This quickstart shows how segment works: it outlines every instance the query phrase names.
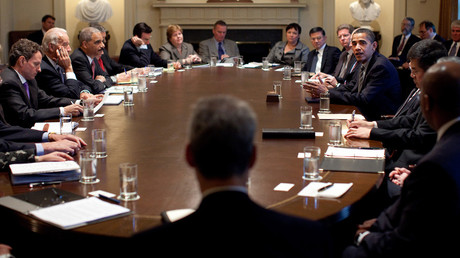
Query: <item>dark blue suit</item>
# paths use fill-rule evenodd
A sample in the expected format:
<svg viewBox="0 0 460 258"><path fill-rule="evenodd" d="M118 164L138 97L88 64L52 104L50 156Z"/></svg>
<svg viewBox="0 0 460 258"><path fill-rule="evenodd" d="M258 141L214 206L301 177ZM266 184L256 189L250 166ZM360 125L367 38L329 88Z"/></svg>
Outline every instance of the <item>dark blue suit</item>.
<svg viewBox="0 0 460 258"><path fill-rule="evenodd" d="M150 64L152 64L158 67L167 67L167 60L164 60L154 52L152 47L149 43L147 46L147 49L138 49L132 42L129 38L124 44L120 52L119 63L130 66L135 67L144 67Z"/></svg>
<svg viewBox="0 0 460 258"><path fill-rule="evenodd" d="M321 72L328 74L332 74L334 71L338 63L341 52L337 47L333 47L326 45L324 49L323 54L321 65ZM307 62L303 70L308 71L310 71L312 64L313 59L316 52L317 51L313 50L309 52Z"/></svg>
<svg viewBox="0 0 460 258"><path fill-rule="evenodd" d="M358 93L359 71L356 71L353 80L343 86L329 90L330 94L331 103L353 105L358 108L368 121L379 120L382 115L395 114L398 108L401 104L401 89L397 71L387 58L376 52L369 61L365 75L362 88Z"/></svg>
<svg viewBox="0 0 460 258"><path fill-rule="evenodd" d="M76 99L80 99L80 91L85 90L91 91L90 87L77 80L71 79L65 79L65 74L60 74L54 67L51 63L46 55L42 58L41 67L41 72L39 72L35 78L39 87L43 90L49 95L57 97L64 97ZM61 78L64 78L64 82L63 82Z"/></svg>
<svg viewBox="0 0 460 258"><path fill-rule="evenodd" d="M348 247L342 257L454 257L458 250L460 223L460 161L458 151L460 144L460 121L449 128L437 143L431 152L424 157L405 181L399 199L378 216L378 220L371 228L371 233L365 237L360 247Z"/></svg>
<svg viewBox="0 0 460 258"><path fill-rule="evenodd" d="M80 47L73 52L71 56L72 64L74 72L78 80L87 85L91 88L90 92L94 94L100 93L105 90L105 88L111 87L112 81L110 77L107 73L102 70L97 61L95 57L92 62L95 62L95 67L94 78L97 76L104 76L106 80L105 82L102 82L93 78L92 68L87 56Z"/></svg>
<svg viewBox="0 0 460 258"><path fill-rule="evenodd" d="M196 212L181 220L152 229L134 236L132 241L136 246L129 250L135 250L141 256L148 253L152 257L157 254L161 257L183 257L187 256L196 257L330 257L332 252L327 231L319 223L285 215L262 208L249 199L246 193L231 191L224 191L209 195L204 198Z"/></svg>
<svg viewBox="0 0 460 258"><path fill-rule="evenodd" d="M70 103L76 99L62 98L57 98L46 94L43 90L39 89L35 80L27 80L29 86L30 100L26 92L17 73L13 68L10 67L2 72L3 83L0 87L0 99L4 112L6 120L10 125L18 125L24 127L31 127L36 122L59 118L60 111L59 107L63 107L72 104Z"/></svg>

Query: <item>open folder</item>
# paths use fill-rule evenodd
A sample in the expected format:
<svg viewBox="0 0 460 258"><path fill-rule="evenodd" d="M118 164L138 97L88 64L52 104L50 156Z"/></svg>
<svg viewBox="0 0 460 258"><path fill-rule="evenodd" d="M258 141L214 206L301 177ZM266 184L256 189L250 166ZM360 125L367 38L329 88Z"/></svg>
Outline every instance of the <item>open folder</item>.
<svg viewBox="0 0 460 258"><path fill-rule="evenodd" d="M127 215L132 212L124 207L106 202L94 197L86 198L82 196L56 188L47 188L42 190L29 192L12 196L0 197L0 205L34 217L63 229L70 229L109 219Z"/></svg>
<svg viewBox="0 0 460 258"><path fill-rule="evenodd" d="M329 146L325 154L320 166L323 170L336 171L370 172L383 172L385 163L385 150L382 148L362 148L340 147L335 147Z"/></svg>

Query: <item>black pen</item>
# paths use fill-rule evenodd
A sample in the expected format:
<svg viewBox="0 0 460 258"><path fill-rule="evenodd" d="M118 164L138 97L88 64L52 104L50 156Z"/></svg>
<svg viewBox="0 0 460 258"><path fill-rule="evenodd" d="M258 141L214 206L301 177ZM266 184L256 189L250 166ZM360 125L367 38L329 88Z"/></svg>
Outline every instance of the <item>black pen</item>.
<svg viewBox="0 0 460 258"><path fill-rule="evenodd" d="M333 183L329 183L329 184L318 189L317 192L321 192L326 190L330 188L335 184Z"/></svg>
<svg viewBox="0 0 460 258"><path fill-rule="evenodd" d="M110 201L114 202L118 204L120 203L120 200L113 198L100 194L99 193L99 198L101 198L101 199Z"/></svg>
<svg viewBox="0 0 460 258"><path fill-rule="evenodd" d="M34 183L30 183L29 186L31 188L38 186L44 186L48 185L61 184L62 181L50 181L48 182L42 182Z"/></svg>

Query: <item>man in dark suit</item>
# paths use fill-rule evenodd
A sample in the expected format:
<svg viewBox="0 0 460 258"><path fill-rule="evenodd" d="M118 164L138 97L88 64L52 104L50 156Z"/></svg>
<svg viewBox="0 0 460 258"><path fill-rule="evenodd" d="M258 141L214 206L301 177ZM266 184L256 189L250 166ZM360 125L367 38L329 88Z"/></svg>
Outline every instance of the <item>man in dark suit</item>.
<svg viewBox="0 0 460 258"><path fill-rule="evenodd" d="M343 257L449 257L458 252L460 221L460 163L457 150L460 143L460 63L445 62L434 65L428 69L423 78L420 96L421 100L421 110L428 123L438 134L438 140L432 151L422 158L413 171L404 182L401 195L396 202L385 210L375 219L369 220L360 225L356 235L356 246L350 246L343 252Z"/></svg>
<svg viewBox="0 0 460 258"><path fill-rule="evenodd" d="M218 61L225 62L225 59L231 57L236 57L240 56L238 47L235 41L226 38L227 30L227 25L224 21L220 20L214 24L212 32L214 37L204 40L199 43L199 54L202 58L202 62L208 63L211 57L217 57Z"/></svg>
<svg viewBox="0 0 460 258"><path fill-rule="evenodd" d="M402 34L399 35L394 38L392 48L392 52L389 58L395 67L404 66L402 67L408 69L407 58L407 54L412 45L421 40L419 38L411 33L414 27L415 23L414 19L410 17L405 17L401 24L401 30Z"/></svg>
<svg viewBox="0 0 460 258"><path fill-rule="evenodd" d="M332 252L327 231L319 223L278 213L261 207L250 199L247 192L247 183L250 169L255 162L256 154L254 143L254 136L256 129L256 116L247 103L230 96L215 96L200 100L195 107L190 128L190 141L186 148L186 160L194 168L203 196L202 202L196 211L183 219L137 234L132 239L135 247L129 249L142 254L158 254L160 258L165 255L176 257L184 256L215 257L330 257Z"/></svg>
<svg viewBox="0 0 460 258"><path fill-rule="evenodd" d="M31 41L35 42L40 45L42 44L42 42L44 35L46 32L47 31L55 26L55 22L56 18L51 15L47 14L42 17L42 28L39 30L32 33L28 35L27 39L31 40Z"/></svg>
<svg viewBox="0 0 460 258"><path fill-rule="evenodd" d="M397 110L401 103L401 90L400 85L395 67L383 56L376 52L377 43L373 32L368 29L361 28L354 31L352 38L352 48L357 61L361 63L360 71L357 71L352 81L341 87L335 88L330 85L325 83L308 82L303 86L314 96L318 96L321 92L325 92L329 90L331 103L350 105L357 106L367 120L375 120L386 114L394 114Z"/></svg>
<svg viewBox="0 0 460 258"><path fill-rule="evenodd" d="M422 21L419 25L419 35L422 40L425 39L433 39L438 41L442 43L446 40L436 33L436 29L434 24L430 21L424 20L426 21Z"/></svg>
<svg viewBox="0 0 460 258"><path fill-rule="evenodd" d="M80 81L91 88L90 92L93 94L97 94L112 86L112 81L109 75L101 69L95 57L103 51L104 45L102 35L98 29L91 27L87 27L82 29L79 35L80 47L74 51L70 57L72 61L72 65L77 78Z"/></svg>
<svg viewBox="0 0 460 258"><path fill-rule="evenodd" d="M48 94L57 97L65 97L75 99L89 99L96 104L102 100L103 95L98 95L97 97L90 93L91 88L79 81L77 79L73 69L69 54L71 50L69 39L66 30L59 28L52 28L46 32L43 40L42 49L44 53L41 64L41 71L37 74L36 79L38 86Z"/></svg>
<svg viewBox="0 0 460 258"><path fill-rule="evenodd" d="M35 78L36 74L40 71L40 66L42 58L42 53L39 45L27 39L21 39L15 43L10 51L9 62L11 66L2 72L3 83L0 87L0 100L4 110L6 120L10 124L25 127L31 127L35 122L58 118L60 114L66 114L79 115L83 110L82 106L78 104L73 104L74 99L64 98L58 98L47 95L44 91L38 88Z"/></svg>
<svg viewBox="0 0 460 258"><path fill-rule="evenodd" d="M460 20L456 20L451 23L451 39L444 42L444 46L446 47L449 56L459 56L460 58L460 50L459 52L460 44Z"/></svg>
<svg viewBox="0 0 460 258"><path fill-rule="evenodd" d="M158 67L167 67L167 60L164 60L154 52L150 42L152 31L151 27L142 22L135 25L133 31L133 37L129 39L124 43L120 52L119 63L130 66L135 67L144 67L152 64ZM176 64L177 68L179 66Z"/></svg>
<svg viewBox="0 0 460 258"><path fill-rule="evenodd" d="M332 74L334 71L338 62L340 54L340 50L336 47L328 46L326 43L327 37L325 31L320 27L313 27L309 32L311 42L315 49L315 50L309 52L308 56L308 60L305 65L303 70L315 73L316 74L320 72L328 74Z"/></svg>

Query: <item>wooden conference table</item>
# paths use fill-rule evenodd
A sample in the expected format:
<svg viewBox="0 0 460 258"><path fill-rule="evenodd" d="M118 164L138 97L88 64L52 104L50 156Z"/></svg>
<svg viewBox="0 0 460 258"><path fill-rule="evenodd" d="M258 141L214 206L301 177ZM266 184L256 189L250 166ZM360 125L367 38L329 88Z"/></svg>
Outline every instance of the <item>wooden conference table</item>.
<svg viewBox="0 0 460 258"><path fill-rule="evenodd" d="M120 203L133 211L133 215L89 225L68 231L64 231L29 217L14 213L14 221L23 229L39 233L104 235L119 237L129 237L134 233L161 224L161 211L185 208L196 208L200 201L201 197L193 169L187 165L184 156L184 150L187 140L187 127L192 106L199 98L216 94L230 94L246 100L258 115L258 129L255 138L258 154L255 166L251 171L249 186L249 195L260 205L285 213L329 223L334 223L349 216L355 204L379 186L383 178L382 173L324 172L322 181L353 183L352 188L342 197L335 200L300 197L296 194L310 182L302 180L303 161L297 157L304 147L310 145L321 146L323 154L327 147L328 136L327 121L317 119L318 104L312 104L314 116L313 125L316 132L324 132L324 136L313 139L262 139L262 128L297 128L299 124L299 105L306 105L305 92L296 81L300 77L295 77L290 81L283 81L281 72L256 69L243 69L224 67L206 67L171 73L164 73L156 78L157 83L149 83L148 92L134 94L134 107L114 106L103 106L98 113L105 116L92 122L79 121L80 127L86 127L87 131L75 132L91 146L91 130L97 128L106 128L108 144L108 158L98 160L98 176L100 183L92 185L84 185L77 182L66 182L56 186L65 190L85 196L89 191L102 190L119 194L119 182L118 167L121 162L132 162L138 164L138 191L141 197L138 201ZM0 172L0 196L11 195L39 189L30 189L26 186L12 186L7 172ZM266 102L266 92L272 89L273 80L282 80L282 100L278 103ZM351 113L354 107L338 105L331 105L332 113ZM274 187L281 183L291 183L295 185L289 192L274 191ZM370 142L371 146L380 146L375 142Z"/></svg>

